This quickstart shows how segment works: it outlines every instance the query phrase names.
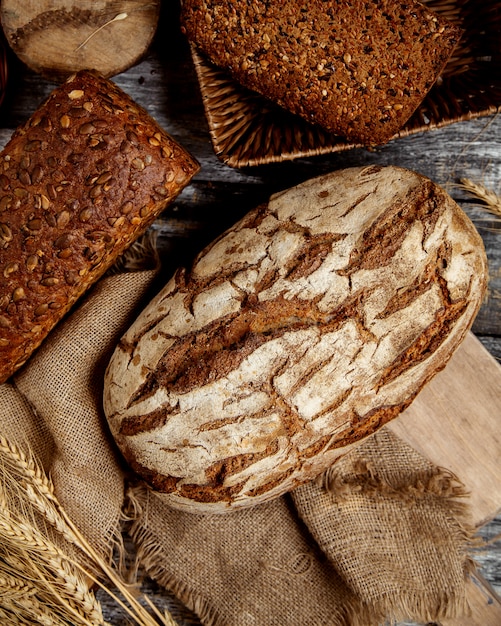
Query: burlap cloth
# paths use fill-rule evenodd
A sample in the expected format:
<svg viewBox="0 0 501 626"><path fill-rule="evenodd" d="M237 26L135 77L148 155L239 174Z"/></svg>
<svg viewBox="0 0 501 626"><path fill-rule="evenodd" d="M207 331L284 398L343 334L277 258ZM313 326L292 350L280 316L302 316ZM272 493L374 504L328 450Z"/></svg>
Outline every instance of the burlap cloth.
<svg viewBox="0 0 501 626"><path fill-rule="evenodd" d="M111 557L122 533L128 532L137 546L138 563L159 583L171 591L207 625L228 626L347 626L367 626L393 620L434 621L466 613L465 584L473 565L470 555L471 532L462 487L448 471L435 467L384 429L341 459L325 475L283 497L255 508L224 515L195 515L172 510L126 471L108 433L101 406L104 369L118 340L149 297L156 271L135 271L104 277L15 377L0 387L0 432L19 445L31 448L53 479L59 499L81 531L103 555Z"/></svg>

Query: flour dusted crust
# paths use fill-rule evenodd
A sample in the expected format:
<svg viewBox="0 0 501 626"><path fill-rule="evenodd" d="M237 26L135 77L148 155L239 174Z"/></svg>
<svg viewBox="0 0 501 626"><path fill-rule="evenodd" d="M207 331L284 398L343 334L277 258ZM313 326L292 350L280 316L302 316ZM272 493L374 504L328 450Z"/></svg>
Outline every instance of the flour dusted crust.
<svg viewBox="0 0 501 626"><path fill-rule="evenodd" d="M172 506L188 510L221 512L269 500L318 475L352 445L401 413L435 372L443 368L470 328L486 289L487 265L482 240L469 220L447 193L428 179L402 168L369 166L330 173L273 196L268 204L253 211L199 254L190 272L181 268L143 312L121 340L107 369L103 404L114 436L129 464Z"/></svg>
<svg viewBox="0 0 501 626"><path fill-rule="evenodd" d="M402 128L436 81L462 34L458 27L415 0L362 0L340 1L310 0L282 0L278 2L258 0L182 0L182 27L188 38L210 61L229 72L232 77L246 87L261 94L284 108L333 133L367 145L385 143Z"/></svg>

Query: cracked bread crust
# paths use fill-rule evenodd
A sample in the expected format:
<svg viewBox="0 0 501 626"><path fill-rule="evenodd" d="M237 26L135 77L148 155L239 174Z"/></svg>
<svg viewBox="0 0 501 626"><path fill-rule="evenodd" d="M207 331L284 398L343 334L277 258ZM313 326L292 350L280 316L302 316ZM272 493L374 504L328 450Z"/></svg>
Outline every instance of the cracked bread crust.
<svg viewBox="0 0 501 626"><path fill-rule="evenodd" d="M349 2L327 2L320 0L285 0L281 2L236 0L183 0L182 27L188 39L214 64L228 71L236 81L301 117L353 142L369 145L385 143L402 128L436 81L460 38L461 29L439 16L421 3L411 0L404 2L393 0L356 0Z"/></svg>
<svg viewBox="0 0 501 626"><path fill-rule="evenodd" d="M428 179L402 168L369 166L330 173L273 196L268 204L257 208L206 248L189 271L181 269L140 315L121 340L108 367L105 380L104 407L113 434L128 463L172 506L192 511L222 512L272 499L321 473L358 441L399 415L433 375L443 368L471 326L486 290L487 264L481 238L465 214L445 191Z"/></svg>

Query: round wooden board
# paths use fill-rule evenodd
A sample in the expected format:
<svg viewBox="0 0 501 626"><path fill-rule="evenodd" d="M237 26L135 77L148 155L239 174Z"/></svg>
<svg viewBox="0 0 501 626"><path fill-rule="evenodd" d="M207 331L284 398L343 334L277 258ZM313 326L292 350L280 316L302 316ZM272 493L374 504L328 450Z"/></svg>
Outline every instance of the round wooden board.
<svg viewBox="0 0 501 626"><path fill-rule="evenodd" d="M147 50L155 33L159 18L161 1L132 0L81 2L77 0L33 0L27 3L16 0L2 0L0 7L0 19L7 41L15 53L28 67L50 79L58 81L81 69L95 69L107 77L121 73L138 62Z"/></svg>

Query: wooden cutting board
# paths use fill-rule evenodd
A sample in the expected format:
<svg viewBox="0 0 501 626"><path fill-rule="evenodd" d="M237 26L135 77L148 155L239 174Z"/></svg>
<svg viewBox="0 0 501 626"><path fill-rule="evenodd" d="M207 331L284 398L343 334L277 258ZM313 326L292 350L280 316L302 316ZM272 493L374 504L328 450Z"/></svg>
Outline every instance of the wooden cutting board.
<svg viewBox="0 0 501 626"><path fill-rule="evenodd" d="M410 407L397 419L390 423L387 427L435 464L451 470L463 482L470 494L470 503L475 526L480 527L495 517L501 510L501 367L471 332L445 368L423 389ZM490 586L480 576L470 581L468 593L473 614L464 620L449 620L442 622L442 626L501 626L501 600Z"/></svg>
<svg viewBox="0 0 501 626"><path fill-rule="evenodd" d="M77 0L31 0L25 3L18 0L2 0L0 7L0 19L7 41L15 53L28 67L50 79L59 80L80 69L95 69L107 77L120 73L138 62L147 50L156 31L160 10L160 0L99 0L91 2L81 2Z"/></svg>

